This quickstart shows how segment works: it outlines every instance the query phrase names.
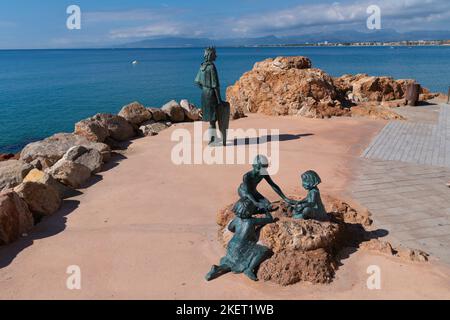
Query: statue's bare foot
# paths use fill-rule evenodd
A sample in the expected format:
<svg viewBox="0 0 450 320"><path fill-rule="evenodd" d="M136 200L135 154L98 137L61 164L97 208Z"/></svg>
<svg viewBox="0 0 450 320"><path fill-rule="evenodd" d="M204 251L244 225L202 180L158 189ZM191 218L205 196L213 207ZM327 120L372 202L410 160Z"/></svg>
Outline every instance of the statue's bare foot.
<svg viewBox="0 0 450 320"><path fill-rule="evenodd" d="M258 279L254 272L252 270L248 269L244 271L244 274L249 278L254 281L258 281Z"/></svg>

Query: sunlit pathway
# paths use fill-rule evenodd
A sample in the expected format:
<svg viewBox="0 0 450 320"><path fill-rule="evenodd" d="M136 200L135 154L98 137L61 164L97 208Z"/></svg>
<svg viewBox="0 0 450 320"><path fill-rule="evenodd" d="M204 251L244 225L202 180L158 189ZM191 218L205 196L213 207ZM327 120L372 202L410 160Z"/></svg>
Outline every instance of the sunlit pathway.
<svg viewBox="0 0 450 320"><path fill-rule="evenodd" d="M376 227L388 230L390 239L395 242L409 247L421 249L439 258L443 261L450 264L450 190L446 185L450 180L450 106L442 104L438 106L439 114L435 121L431 121L433 110L425 108L423 110L408 108L402 112L406 117L411 116L411 120L405 121L393 121L387 124L362 154L362 163L358 177L353 187L353 196L362 205L366 207L372 212ZM418 118L416 113L424 111Z"/></svg>

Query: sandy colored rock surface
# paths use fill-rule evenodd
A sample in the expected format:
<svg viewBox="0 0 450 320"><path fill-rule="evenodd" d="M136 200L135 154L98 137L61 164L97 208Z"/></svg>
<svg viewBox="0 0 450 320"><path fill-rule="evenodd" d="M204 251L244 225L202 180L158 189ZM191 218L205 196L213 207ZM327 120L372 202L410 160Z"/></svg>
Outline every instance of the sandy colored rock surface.
<svg viewBox="0 0 450 320"><path fill-rule="evenodd" d="M240 113L262 113L268 115L300 115L305 117L320 118L343 115L346 111L341 108L341 99L333 83L333 79L325 72L319 69L311 68L311 61L305 57L279 57L275 59L269 59L256 63L251 71L245 73L234 85L227 88L227 100L230 104L232 117L237 118Z"/></svg>
<svg viewBox="0 0 450 320"><path fill-rule="evenodd" d="M61 200L58 191L51 186L37 182L27 181L14 188L14 190L27 204L29 209L35 214L39 216L42 215L50 215L54 213L59 209L61 204Z"/></svg>
<svg viewBox="0 0 450 320"><path fill-rule="evenodd" d="M33 227L34 221L32 214L28 208L27 204L21 199L17 193L12 190L8 190L0 193L0 245L4 245L12 242L20 238L25 233L29 231Z"/></svg>
<svg viewBox="0 0 450 320"><path fill-rule="evenodd" d="M71 147L80 145L98 150L103 155L107 157L110 153L110 149L106 144L89 141L86 137L70 133L59 133L40 141L34 142L27 145L21 152L21 159L27 162L31 162L35 160L41 160L44 169L50 167L63 157L63 156Z"/></svg>
<svg viewBox="0 0 450 320"><path fill-rule="evenodd" d="M59 181L65 185L74 188L78 188L82 186L90 177L91 173L90 169L83 165L66 159L61 159L53 166L49 169L48 173L55 179Z"/></svg>
<svg viewBox="0 0 450 320"><path fill-rule="evenodd" d="M449 268L433 263L399 263L398 259L365 251L350 252L337 271L333 283L326 285L310 285L301 283L281 289L270 282L252 282L243 275L228 274L211 282L206 282L203 277L225 252L222 244L217 241L216 213L222 207L237 200L236 190L249 165L176 165L171 162L171 151L174 144L170 139L173 131L183 127L193 132L193 122L175 125L156 136L134 140L124 159L115 168L100 173L101 179L87 189L81 190L83 194L65 201L59 212L46 218L31 231L28 236L0 249L0 298L120 299L271 299L335 299L450 298L448 280ZM322 177L321 191L342 195L348 188L360 153L386 122L347 118L321 120L289 117L274 118L257 115L231 122L231 128L280 128L280 170L272 178L288 193L303 194L298 182L298 174L309 169L315 169ZM376 264L382 270L382 290L367 290L367 267ZM71 265L79 265L82 273L82 290L66 289L67 269ZM260 190L272 200L278 199L266 184L262 184Z"/></svg>
<svg viewBox="0 0 450 320"><path fill-rule="evenodd" d="M123 107L119 113L119 116L121 116L131 123L131 124L138 125L146 121L149 121L152 117L152 113L141 104L138 102L133 102Z"/></svg>
<svg viewBox="0 0 450 320"><path fill-rule="evenodd" d="M20 160L8 160L0 162L0 191L8 188L12 188L16 186L21 183L23 179L33 168L30 164Z"/></svg>

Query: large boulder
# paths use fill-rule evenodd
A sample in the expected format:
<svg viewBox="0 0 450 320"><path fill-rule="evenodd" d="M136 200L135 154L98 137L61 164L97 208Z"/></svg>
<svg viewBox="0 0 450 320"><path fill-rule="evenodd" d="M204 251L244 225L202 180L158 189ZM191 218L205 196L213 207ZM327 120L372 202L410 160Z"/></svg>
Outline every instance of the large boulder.
<svg viewBox="0 0 450 320"><path fill-rule="evenodd" d="M65 159L61 159L47 171L55 179L59 181L65 185L74 188L79 188L90 178L91 174L91 170L87 167L81 164Z"/></svg>
<svg viewBox="0 0 450 320"><path fill-rule="evenodd" d="M92 173L96 173L99 172L103 164L102 159L102 155L95 149L90 149L83 146L74 146L66 152L66 153L63 157L63 159L71 161L83 165L88 168L89 168Z"/></svg>
<svg viewBox="0 0 450 320"><path fill-rule="evenodd" d="M27 204L20 198L18 194L11 190L0 193L0 245L8 244L18 239L22 235L28 232L34 226L34 220L32 214L28 208Z"/></svg>
<svg viewBox="0 0 450 320"><path fill-rule="evenodd" d="M34 167L29 164L20 160L8 160L0 162L0 191L4 189L11 188L16 186L21 183L23 179Z"/></svg>
<svg viewBox="0 0 450 320"><path fill-rule="evenodd" d="M88 140L94 142L104 142L109 136L109 130L104 124L97 120L90 118L79 121L79 122L75 124L75 128L74 133L84 137Z"/></svg>
<svg viewBox="0 0 450 320"><path fill-rule="evenodd" d="M123 117L125 119L132 124L136 125L140 125L144 122L151 120L152 116L152 113L141 104L138 102L133 102L123 107L119 113L119 116Z"/></svg>
<svg viewBox="0 0 450 320"><path fill-rule="evenodd" d="M51 187L57 191L61 199L65 199L72 196L76 194L73 189L66 186L61 183L45 172L37 169L32 169L28 174L23 180L24 183L29 182L34 182L43 184L47 185Z"/></svg>
<svg viewBox="0 0 450 320"><path fill-rule="evenodd" d="M171 121L172 122L183 122L185 118L185 112L183 108L174 100L173 100L163 105L165 106L162 106L161 110L165 112Z"/></svg>
<svg viewBox="0 0 450 320"><path fill-rule="evenodd" d="M45 216L50 215L56 212L60 207L61 203L61 199L57 190L50 186L42 183L37 182L27 181L14 188L14 190L27 204L29 208L32 212L38 216Z"/></svg>
<svg viewBox="0 0 450 320"><path fill-rule="evenodd" d="M184 110L186 119L192 121L197 121L201 119L201 109L197 108L195 105L191 104L188 100L184 99L180 101L180 105Z"/></svg>
<svg viewBox="0 0 450 320"><path fill-rule="evenodd" d="M101 153L104 159L109 158L111 150L109 146L103 143L93 142L86 139L88 138L72 133L59 133L40 141L28 144L21 152L21 159L29 163L30 163L37 159L41 161L42 167L44 169L48 168L55 164L71 147L80 145L97 150Z"/></svg>
<svg viewBox="0 0 450 320"><path fill-rule="evenodd" d="M237 118L248 112L253 113L261 113L269 115L299 115L320 118L346 114L342 107L341 97L335 87L332 78L326 73L319 69L311 68L311 61L305 57L279 57L275 59L269 59L255 64L252 70L244 74L234 85L227 88L227 100L230 104L232 118Z"/></svg>
<svg viewBox="0 0 450 320"><path fill-rule="evenodd" d="M152 120L146 122L141 125L139 129L141 132L143 136L152 136L156 135L160 132L170 127L172 123L168 122L156 122Z"/></svg>
<svg viewBox="0 0 450 320"><path fill-rule="evenodd" d="M103 125L108 131L111 138L118 141L125 141L135 136L135 132L133 126L124 118L120 116L116 115L103 113L104 114L98 114L89 119L92 121L97 121Z"/></svg>
<svg viewBox="0 0 450 320"><path fill-rule="evenodd" d="M157 121L155 122L164 121L168 119L167 113L162 110L163 109L157 108L153 108L154 107L150 108L146 108L151 112L152 116L152 120Z"/></svg>

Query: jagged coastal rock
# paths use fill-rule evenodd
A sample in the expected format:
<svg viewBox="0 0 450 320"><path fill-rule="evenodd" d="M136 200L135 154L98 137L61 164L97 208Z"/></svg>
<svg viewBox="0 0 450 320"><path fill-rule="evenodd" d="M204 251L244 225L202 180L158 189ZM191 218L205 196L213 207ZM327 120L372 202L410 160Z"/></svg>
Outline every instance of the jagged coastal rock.
<svg viewBox="0 0 450 320"><path fill-rule="evenodd" d="M34 223L33 216L26 203L21 199L17 193L16 193L11 189L0 193L0 245L8 244L18 239L23 234L28 232L33 227Z"/></svg>
<svg viewBox="0 0 450 320"><path fill-rule="evenodd" d="M179 103L174 100L173 100L162 106L161 110L165 112L172 122L183 122L185 118L185 110L181 107Z"/></svg>
<svg viewBox="0 0 450 320"><path fill-rule="evenodd" d="M268 115L293 115L314 118L325 118L335 116L365 116L378 119L402 119L398 115L382 105L381 102L404 99L407 85L416 81L409 79L394 80L390 77L374 77L366 74L346 75L337 78L333 78L325 72L312 66L311 60L305 57L279 57L256 63L251 71L247 72L233 85L227 88L227 98L231 106L231 114L234 119L242 118L246 113L262 113ZM431 96L427 89L422 88L421 94ZM362 102L372 102L371 104L357 105ZM359 107L353 112L353 106Z"/></svg>
<svg viewBox="0 0 450 320"><path fill-rule="evenodd" d="M227 99L230 103L232 109L231 113L235 119L247 112L271 115L299 115L313 117L323 117L344 115L347 111L342 106L343 98L339 96L331 76L319 69L311 68L311 61L305 57L279 57L275 59L268 59L255 64L252 70L246 73L232 86L227 88Z"/></svg>
<svg viewBox="0 0 450 320"><path fill-rule="evenodd" d="M103 143L99 143L90 141L81 135L69 133L59 133L40 141L34 142L29 144L22 150L20 158L24 161L30 163L35 160L40 160L43 169L48 168L55 164L70 148L81 145L90 148L98 150L104 157L109 157L111 150L109 146Z"/></svg>
<svg viewBox="0 0 450 320"><path fill-rule="evenodd" d="M33 214L37 216L43 216L50 215L56 212L59 208L61 204L61 199L57 190L49 185L37 182L27 181L14 188L14 190L26 203Z"/></svg>
<svg viewBox="0 0 450 320"><path fill-rule="evenodd" d="M148 121L152 119L152 113L141 104L138 102L134 102L132 103L127 105L122 108L118 115L122 117L128 121L130 123L134 125L139 125L144 122Z"/></svg>
<svg viewBox="0 0 450 320"><path fill-rule="evenodd" d="M23 161L19 160L8 160L0 162L0 191L8 188L12 188L16 186L21 183L23 179L33 168L33 166Z"/></svg>

